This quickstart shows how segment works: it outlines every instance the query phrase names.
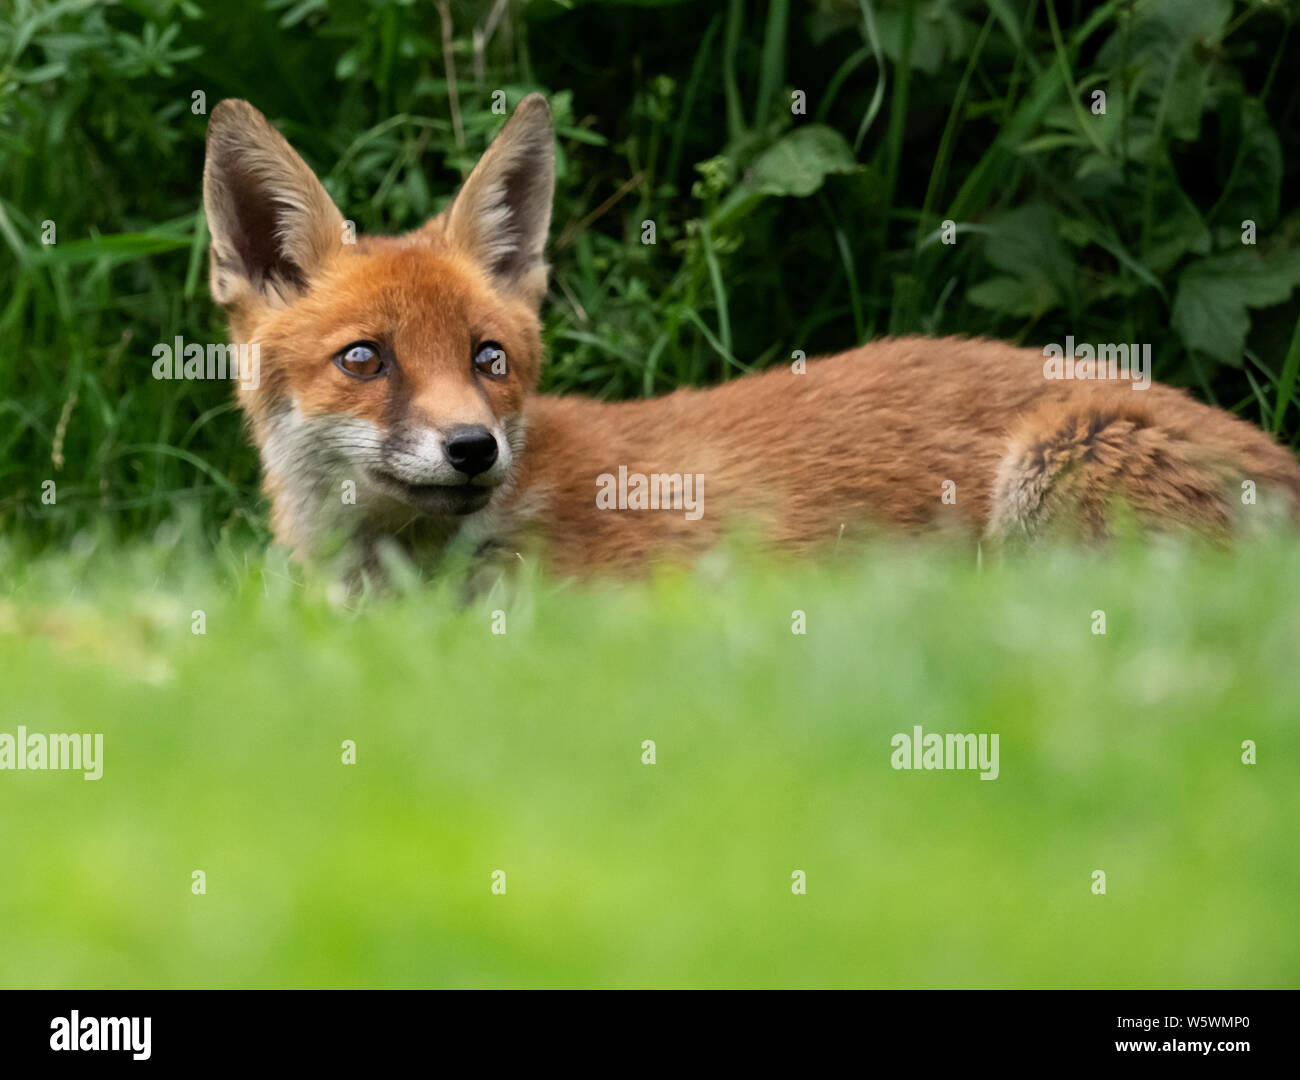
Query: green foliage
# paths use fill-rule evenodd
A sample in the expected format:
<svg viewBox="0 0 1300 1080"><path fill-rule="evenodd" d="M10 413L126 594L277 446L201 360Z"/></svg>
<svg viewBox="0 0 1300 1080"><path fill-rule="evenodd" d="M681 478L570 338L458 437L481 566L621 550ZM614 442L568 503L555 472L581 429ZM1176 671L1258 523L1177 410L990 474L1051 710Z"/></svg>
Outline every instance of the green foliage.
<svg viewBox="0 0 1300 1080"><path fill-rule="evenodd" d="M835 352L884 333L979 333L1025 341L1152 342L1158 376L1298 439L1300 414L1285 409L1296 375L1285 361L1299 319L1300 70L1292 28L1297 5L1213 0L1115 0L1099 7L1056 0L743 0L658 3L451 2L448 54L436 4L376 0L13 0L0 19L0 527L63 541L99 517L123 534L149 528L194 503L211 528L264 533L254 463L226 385L151 380L151 347L162 341L220 341L223 326L205 293L205 228L199 206L205 120L192 95L247 97L281 126L362 230L408 230L440 210L502 122L493 94L548 93L557 119L560 172L552 241L553 285L546 311L547 389L623 397L709 383L803 352ZM58 483L54 506L39 500L45 480ZM1255 222L1257 244L1241 243L1246 220ZM957 243L943 243L942 222L955 223ZM642 243L645 221L655 222L656 244ZM41 242L47 220L55 224L57 244Z"/></svg>
<svg viewBox="0 0 1300 1080"><path fill-rule="evenodd" d="M1284 302L1300 282L1300 250L1278 250L1259 255L1237 252L1207 257L1191 264L1181 273L1172 315L1174 328L1185 342L1197 342L1200 349L1225 364L1239 364L1250 325L1249 308L1266 307Z"/></svg>

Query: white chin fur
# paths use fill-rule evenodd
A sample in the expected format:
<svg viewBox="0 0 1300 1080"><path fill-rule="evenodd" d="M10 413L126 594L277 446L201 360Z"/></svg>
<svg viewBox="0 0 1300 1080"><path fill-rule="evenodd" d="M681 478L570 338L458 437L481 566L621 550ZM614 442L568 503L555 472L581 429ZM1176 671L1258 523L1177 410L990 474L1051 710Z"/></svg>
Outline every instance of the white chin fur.
<svg viewBox="0 0 1300 1080"><path fill-rule="evenodd" d="M371 477L371 470L380 470L412 485L464 483L465 477L447 461L440 432L424 427L403 438L395 438L367 420L344 416L305 417L295 400L269 419L260 450L265 471L277 480L277 489L298 536L314 536L339 524L384 496ZM498 458L491 468L471 481L474 487L496 487L509 477L515 457L522 448L523 424L509 417L504 424L494 424L491 429L498 446ZM346 501L344 482L351 480L356 500Z"/></svg>

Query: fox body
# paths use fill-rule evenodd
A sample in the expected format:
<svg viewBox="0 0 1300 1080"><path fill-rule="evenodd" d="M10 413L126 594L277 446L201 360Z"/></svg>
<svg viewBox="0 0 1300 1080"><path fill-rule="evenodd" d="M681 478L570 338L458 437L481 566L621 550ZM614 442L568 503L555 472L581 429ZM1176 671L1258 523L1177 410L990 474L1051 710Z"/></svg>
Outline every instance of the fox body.
<svg viewBox="0 0 1300 1080"><path fill-rule="evenodd" d="M954 527L1000 542L1026 541L1053 530L1103 536L1118 500L1146 525L1226 535L1254 497L1295 514L1300 501L1300 464L1259 429L1174 389L1116 381L1047 379L1042 353L988 340L898 338L702 390L684 389L653 400L616 403L535 394L542 358L538 311L546 290L545 246L553 191L553 135L545 101L526 97L443 214L405 236L356 238L310 169L258 112L243 101L222 102L211 117L204 191L211 235L211 292L227 312L233 342L260 344L261 379L239 391L261 457L277 537L309 560L340 539L363 567L383 543L396 543L422 564L454 545L511 553L539 544L549 565L565 575L633 571L658 558L685 559L711 548L731 526L742 523L779 548L808 551L866 524L914 530Z"/></svg>

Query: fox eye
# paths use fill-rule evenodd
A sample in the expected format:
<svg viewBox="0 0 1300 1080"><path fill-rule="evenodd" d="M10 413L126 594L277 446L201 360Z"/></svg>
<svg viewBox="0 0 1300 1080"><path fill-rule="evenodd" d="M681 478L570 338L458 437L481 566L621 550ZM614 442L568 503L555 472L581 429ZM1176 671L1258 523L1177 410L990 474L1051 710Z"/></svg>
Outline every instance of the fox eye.
<svg viewBox="0 0 1300 1080"><path fill-rule="evenodd" d="M505 351L497 342L488 341L479 345L474 357L474 365L477 370L487 377L497 379L504 378L508 373L508 365Z"/></svg>
<svg viewBox="0 0 1300 1080"><path fill-rule="evenodd" d="M384 364L377 345L366 342L357 342L347 346L335 356L335 365L347 375L360 379L373 379L384 372Z"/></svg>

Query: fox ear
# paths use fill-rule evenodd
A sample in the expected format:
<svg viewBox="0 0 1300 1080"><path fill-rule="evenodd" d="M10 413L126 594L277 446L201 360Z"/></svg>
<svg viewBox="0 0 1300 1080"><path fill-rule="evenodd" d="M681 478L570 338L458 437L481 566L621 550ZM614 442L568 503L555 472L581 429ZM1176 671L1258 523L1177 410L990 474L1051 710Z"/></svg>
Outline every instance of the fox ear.
<svg viewBox="0 0 1300 1080"><path fill-rule="evenodd" d="M287 303L295 292L301 291L326 257L342 242L342 216L310 168L259 111L243 100L224 100L215 107L209 122L204 180L204 203L211 239L211 291L215 301L227 306L251 292L268 302Z"/></svg>
<svg viewBox="0 0 1300 1080"><path fill-rule="evenodd" d="M549 108L543 95L534 92L523 99L462 186L446 213L445 236L451 244L476 258L503 291L519 295L539 306L546 291L547 268L543 253L549 229L554 189L555 162L554 139Z"/></svg>

